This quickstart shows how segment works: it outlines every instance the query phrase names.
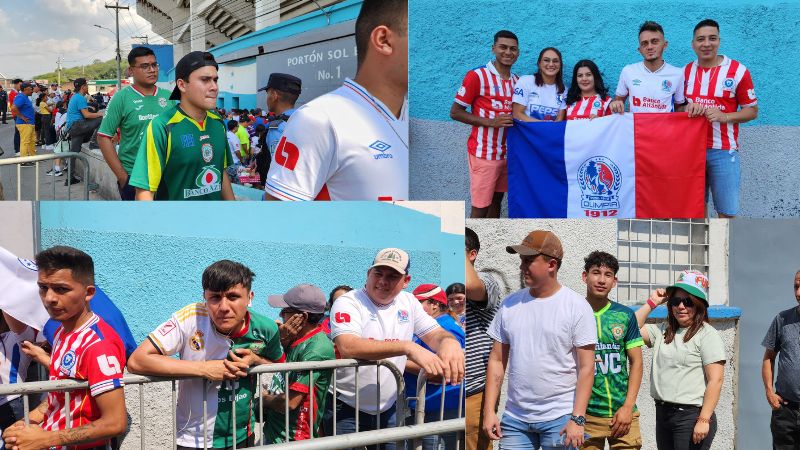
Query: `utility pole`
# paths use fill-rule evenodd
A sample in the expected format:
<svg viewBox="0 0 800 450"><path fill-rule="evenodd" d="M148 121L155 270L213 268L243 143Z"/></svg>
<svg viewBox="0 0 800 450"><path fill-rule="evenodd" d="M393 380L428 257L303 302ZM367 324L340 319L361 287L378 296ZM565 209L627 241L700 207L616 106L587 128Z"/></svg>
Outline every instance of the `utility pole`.
<svg viewBox="0 0 800 450"><path fill-rule="evenodd" d="M59 88L60 90L61 84L61 67L62 57L60 54L57 60L57 65L58 69L57 70L57 75Z"/></svg>
<svg viewBox="0 0 800 450"><path fill-rule="evenodd" d="M127 6L120 6L118 0L115 5L110 5L106 4L105 7L107 9L115 9L116 25L116 41L117 45L116 49L117 71L117 90L121 89L121 55L119 33L119 10L122 9L128 10L130 8Z"/></svg>

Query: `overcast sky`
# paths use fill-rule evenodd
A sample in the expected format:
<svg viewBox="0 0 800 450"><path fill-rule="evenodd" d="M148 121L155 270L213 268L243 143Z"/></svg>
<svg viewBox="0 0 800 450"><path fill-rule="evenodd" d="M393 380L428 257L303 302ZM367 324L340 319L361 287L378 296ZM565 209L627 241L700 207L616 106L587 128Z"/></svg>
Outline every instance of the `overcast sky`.
<svg viewBox="0 0 800 450"><path fill-rule="evenodd" d="M105 9L105 4L116 4L115 0L0 0L0 28L3 38L0 42L0 73L7 77L29 78L38 74L54 71L57 66L56 60L60 54L63 59L62 67L73 67L91 63L95 59L105 60L114 59L116 46L114 32L94 27L94 23L113 30L115 26L114 10ZM151 43L164 43L163 39L154 35L149 23L135 13L136 0L120 0L120 6L130 6L131 10L120 10L120 40L123 60L133 44L143 42L130 37L148 35Z"/></svg>

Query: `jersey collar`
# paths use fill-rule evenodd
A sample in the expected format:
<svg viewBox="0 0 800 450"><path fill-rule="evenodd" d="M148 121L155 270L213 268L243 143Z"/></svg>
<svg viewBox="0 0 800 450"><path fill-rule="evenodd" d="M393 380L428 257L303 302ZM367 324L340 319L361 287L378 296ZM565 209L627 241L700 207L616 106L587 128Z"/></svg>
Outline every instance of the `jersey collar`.
<svg viewBox="0 0 800 450"><path fill-rule="evenodd" d="M203 124L199 123L194 119L183 111L179 104L175 106L180 114L192 123L201 131L205 131L205 128L208 123L209 113L210 112L206 111L206 116L202 123Z"/></svg>
<svg viewBox="0 0 800 450"><path fill-rule="evenodd" d="M301 343L309 339L318 333L323 331L323 329L321 325L317 325L317 327L313 329L305 335L295 341L288 347L293 348L294 348Z"/></svg>
<svg viewBox="0 0 800 450"><path fill-rule="evenodd" d="M129 87L135 92L142 97L147 97L149 96L145 94L136 89L135 85L130 85ZM152 95L149 95L155 97L158 93L158 86L155 86L155 89Z"/></svg>
<svg viewBox="0 0 800 450"><path fill-rule="evenodd" d="M70 332L70 334L74 333L78 333L92 326L98 322L99 321L99 317L95 314L92 311L91 315L84 324Z"/></svg>
<svg viewBox="0 0 800 450"><path fill-rule="evenodd" d="M598 317L602 315L609 309L610 309L612 303L610 299L608 302L601 310L594 312L595 317Z"/></svg>
<svg viewBox="0 0 800 450"><path fill-rule="evenodd" d="M489 71L495 75L499 78L503 80L506 80L497 70L495 66L493 61L489 61L486 65L487 70ZM514 73L510 71L509 72L509 79L513 79L514 77Z"/></svg>
<svg viewBox="0 0 800 450"><path fill-rule="evenodd" d="M361 97L369 103L385 117L388 121L397 121L402 119L406 103L406 100L404 100L403 108L401 110L401 114L400 118L395 117L389 108L381 101L377 98L371 95L365 88L349 78L346 78L344 85L357 93Z"/></svg>
<svg viewBox="0 0 800 450"><path fill-rule="evenodd" d="M725 55L718 55L723 57L721 62L716 66L714 67L724 67L728 66L731 62L731 59L729 58ZM707 70L699 65L699 59L696 59L694 62L697 67L703 70Z"/></svg>
<svg viewBox="0 0 800 450"><path fill-rule="evenodd" d="M654 71L650 71L647 67L644 62L641 62L642 67L646 73L654 74L658 74L659 73L666 67L667 67L668 63L664 59L662 66L661 66L657 69Z"/></svg>

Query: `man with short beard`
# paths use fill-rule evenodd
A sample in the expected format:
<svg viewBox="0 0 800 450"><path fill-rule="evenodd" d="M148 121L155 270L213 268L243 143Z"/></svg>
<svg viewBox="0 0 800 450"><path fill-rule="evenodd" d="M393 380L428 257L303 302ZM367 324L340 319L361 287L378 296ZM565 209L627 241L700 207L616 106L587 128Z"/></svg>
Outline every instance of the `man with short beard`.
<svg viewBox="0 0 800 450"><path fill-rule="evenodd" d="M136 200L235 200L230 180L225 170L230 163L226 128L223 119L214 112L218 91L218 65L210 52L195 51L187 54L176 64L175 71L176 86L168 100L179 100L178 104L169 108L150 122L146 129L135 160L129 183L136 188Z"/></svg>
<svg viewBox="0 0 800 450"><path fill-rule="evenodd" d="M798 362L800 358L800 305L796 305L778 314L774 319L762 342L765 349L762 367L762 377L768 402L773 411L770 426L772 434L774 450L797 450L800 446L800 366ZM794 293L796 301L800 304L800 270L794 276ZM776 372L775 358L780 355ZM778 379L773 383L775 371Z"/></svg>

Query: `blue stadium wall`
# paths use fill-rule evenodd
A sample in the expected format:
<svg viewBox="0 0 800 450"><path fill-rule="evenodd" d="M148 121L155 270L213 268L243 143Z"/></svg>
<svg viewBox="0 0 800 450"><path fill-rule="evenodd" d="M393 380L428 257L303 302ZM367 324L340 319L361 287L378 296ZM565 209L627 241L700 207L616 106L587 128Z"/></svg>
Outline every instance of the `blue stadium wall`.
<svg viewBox="0 0 800 450"><path fill-rule="evenodd" d="M218 107L229 109L234 107L252 109L257 107L266 108L266 104L258 104L257 89L265 85L269 73L263 73L257 69L257 59L253 52L260 46L269 51L270 43L356 19L361 7L362 0L347 0L323 9L326 12L316 11L285 21L245 35L208 50L219 60L225 60L238 51L248 53L252 56L239 60L220 64L219 73L219 88Z"/></svg>
<svg viewBox="0 0 800 450"><path fill-rule="evenodd" d="M565 61L565 82L569 82L573 65L582 58L592 59L599 65L607 85L614 90L623 65L642 60L637 48L638 26L646 20L654 20L663 25L669 45L665 53L666 61L680 67L697 58L690 46L694 24L705 18L717 19L721 28L721 53L740 61L750 69L759 101L759 119L741 127L740 138L742 161L741 215L748 217L775 217L800 216L800 163L796 155L800 144L800 124L791 95L797 77L787 62L800 60L800 47L792 43L791 32L800 26L800 2L724 0L686 1L610 1L544 0L533 2L470 1L468 5L458 0L416 0L409 3L410 40L411 170L411 197L415 200L432 199L469 201L466 142L470 127L450 120L449 112L453 99L466 72L493 59L491 48L493 34L500 29L510 29L520 38L521 55L512 71L521 74L534 73L539 50L553 45L561 50Z"/></svg>
<svg viewBox="0 0 800 450"><path fill-rule="evenodd" d="M412 259L410 289L423 283L447 284L463 280L463 235L442 232L439 217L395 205L371 202L281 204L272 203L255 208L253 203L216 203L210 215L208 205L201 202L159 204L42 202L40 208L41 248L67 244L86 251L95 261L96 281L124 313L135 337L139 341L180 307L202 299L201 276L204 269L214 261L228 259L244 263L255 272L253 308L274 318L278 312L267 305L267 295L282 293L298 283L311 282L328 292L337 285L363 286L368 268L376 251L387 246L407 249Z"/></svg>

